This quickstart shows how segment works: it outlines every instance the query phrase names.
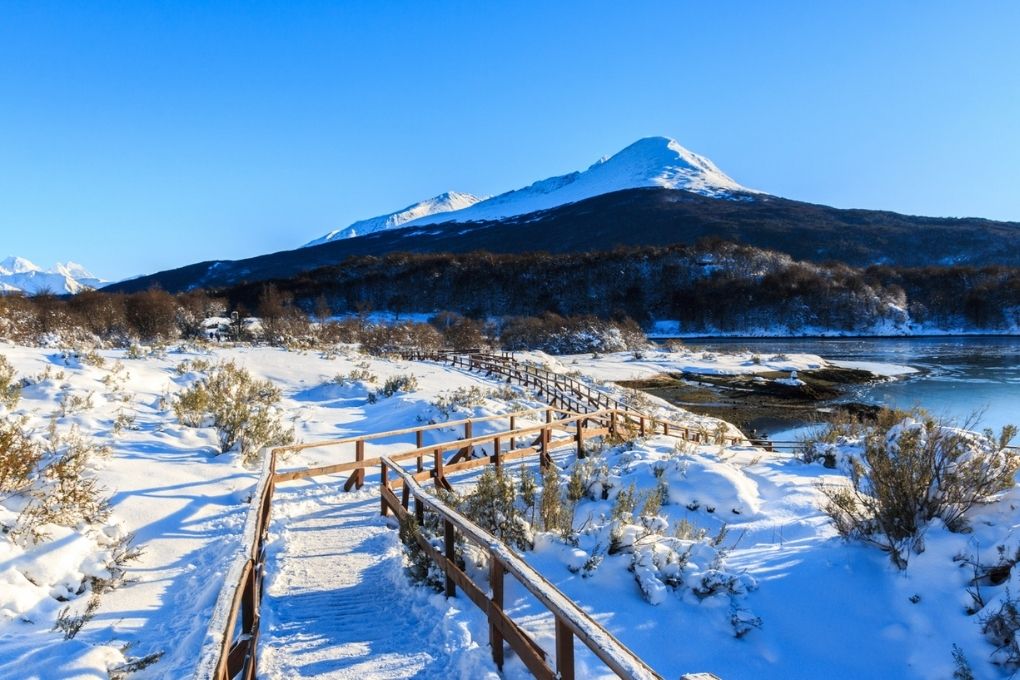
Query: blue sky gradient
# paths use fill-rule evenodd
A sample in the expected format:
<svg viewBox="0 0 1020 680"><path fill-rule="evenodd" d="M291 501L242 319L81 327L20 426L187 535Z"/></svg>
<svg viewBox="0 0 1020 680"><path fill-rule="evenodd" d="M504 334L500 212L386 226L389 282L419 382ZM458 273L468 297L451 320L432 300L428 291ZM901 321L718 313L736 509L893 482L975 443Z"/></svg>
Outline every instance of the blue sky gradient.
<svg viewBox="0 0 1020 680"><path fill-rule="evenodd" d="M774 194L843 207L885 208L910 213L1020 220L1020 2L901 2L633 2L46 2L0 3L0 256L17 253L41 264L73 258L111 279L217 258L235 258L295 247L325 232L451 189L479 194L499 193L547 176L579 169L643 136L666 135L713 160L736 181Z"/></svg>

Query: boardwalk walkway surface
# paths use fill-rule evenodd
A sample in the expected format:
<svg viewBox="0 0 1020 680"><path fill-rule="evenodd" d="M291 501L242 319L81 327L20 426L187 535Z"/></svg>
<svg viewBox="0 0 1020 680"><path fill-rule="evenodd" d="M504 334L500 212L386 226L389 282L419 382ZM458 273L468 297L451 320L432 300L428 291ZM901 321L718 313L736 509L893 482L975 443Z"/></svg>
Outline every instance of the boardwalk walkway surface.
<svg viewBox="0 0 1020 680"><path fill-rule="evenodd" d="M293 485L277 492L278 511L272 527L266 596L262 603L263 625L260 646L259 677L275 679L306 677L367 680L386 678L449 678L453 669L479 664L477 670L485 676L488 656L456 622L447 602L423 589L412 590L401 572L400 550L395 531L379 515L379 489L372 483L355 493L343 493L337 480L328 478L319 483ZM457 612L455 618L462 621L466 612Z"/></svg>

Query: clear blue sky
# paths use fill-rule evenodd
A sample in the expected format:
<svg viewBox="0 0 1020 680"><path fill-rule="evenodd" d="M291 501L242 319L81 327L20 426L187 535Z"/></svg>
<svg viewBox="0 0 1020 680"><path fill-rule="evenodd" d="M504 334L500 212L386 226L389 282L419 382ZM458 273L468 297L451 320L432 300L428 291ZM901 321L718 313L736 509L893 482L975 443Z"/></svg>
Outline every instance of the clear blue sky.
<svg viewBox="0 0 1020 680"><path fill-rule="evenodd" d="M54 2L0 3L0 255L18 254L48 265L58 259L76 259L105 277L117 278L214 258L235 258L294 247L337 227L452 189L476 193L495 193L585 166L643 136L665 135L710 158L740 183L784 196L845 207L883 208L918 214L1020 218L1020 2L387 2Z"/></svg>

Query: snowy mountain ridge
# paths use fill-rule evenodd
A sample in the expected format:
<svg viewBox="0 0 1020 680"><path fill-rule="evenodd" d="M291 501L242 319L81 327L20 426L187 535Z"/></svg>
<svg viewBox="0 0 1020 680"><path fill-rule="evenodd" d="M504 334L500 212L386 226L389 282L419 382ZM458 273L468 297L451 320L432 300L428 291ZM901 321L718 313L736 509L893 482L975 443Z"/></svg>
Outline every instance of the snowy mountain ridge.
<svg viewBox="0 0 1020 680"><path fill-rule="evenodd" d="M637 141L609 158L600 159L586 170L541 180L521 189L504 193L457 212L420 218L407 224L411 226L453 221L458 222L505 219L552 208L620 190L653 187L685 191L714 198L736 200L761 192L743 187L725 174L711 161L682 147L676 140L665 137L649 137Z"/></svg>
<svg viewBox="0 0 1020 680"><path fill-rule="evenodd" d="M91 274L86 268L75 262L57 263L47 271L24 257L10 256L0 262L0 293L21 293L32 295L47 292L58 294L72 294L100 287L107 282Z"/></svg>
<svg viewBox="0 0 1020 680"><path fill-rule="evenodd" d="M351 238L389 229L395 229L413 220L438 214L462 210L484 200L484 198L465 193L450 191L428 199L418 202L392 213L355 222L343 229L332 231L322 237L306 243L304 247L313 246L339 239Z"/></svg>
<svg viewBox="0 0 1020 680"><path fill-rule="evenodd" d="M526 187L483 199L469 194L446 193L390 214L357 222L342 230L337 230L310 242L306 246L402 227L449 222L462 222L505 219L552 208L620 190L653 187L685 191L709 197L730 200L743 200L761 192L743 187L724 173L710 160L686 149L673 139L665 137L647 137L639 140L610 157L603 157L585 170L540 180Z"/></svg>

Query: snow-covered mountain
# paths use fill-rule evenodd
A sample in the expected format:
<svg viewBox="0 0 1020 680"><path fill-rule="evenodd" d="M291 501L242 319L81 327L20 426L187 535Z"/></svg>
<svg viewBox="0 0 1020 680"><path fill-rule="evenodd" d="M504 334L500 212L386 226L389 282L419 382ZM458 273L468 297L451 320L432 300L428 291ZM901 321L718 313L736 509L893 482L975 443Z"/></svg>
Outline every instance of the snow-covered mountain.
<svg viewBox="0 0 1020 680"><path fill-rule="evenodd" d="M93 275L81 265L73 262L58 263L50 269L45 270L27 259L13 256L0 261L0 292L9 293L21 292L30 295L46 292L58 294L76 293L100 287L106 282Z"/></svg>
<svg viewBox="0 0 1020 680"><path fill-rule="evenodd" d="M727 199L744 198L759 192L743 187L725 174L708 159L684 148L675 140L664 137L649 137L637 141L611 157L604 157L585 170L540 180L526 187L483 199L473 195L451 192L414 204L394 213L357 222L344 229L331 232L325 236L307 243L305 247L401 227L446 222L460 222L508 218L548 209L619 190L653 187L681 190L715 198Z"/></svg>
<svg viewBox="0 0 1020 680"><path fill-rule="evenodd" d="M586 170L541 180L523 188L498 195L461 210L438 215L430 215L408 222L407 226L454 221L459 222L508 218L548 209L619 190L652 187L680 190L720 199L737 199L761 192L743 187L725 174L711 161L684 148L676 140L665 137L650 137L639 140L610 157L601 159Z"/></svg>
<svg viewBox="0 0 1020 680"><path fill-rule="evenodd" d="M429 199L413 204L393 213L363 220L354 223L343 229L331 231L324 236L307 243L304 247L313 246L339 239L351 238L389 229L397 228L409 222L423 217L465 209L479 202L482 198L469 194L451 191Z"/></svg>

